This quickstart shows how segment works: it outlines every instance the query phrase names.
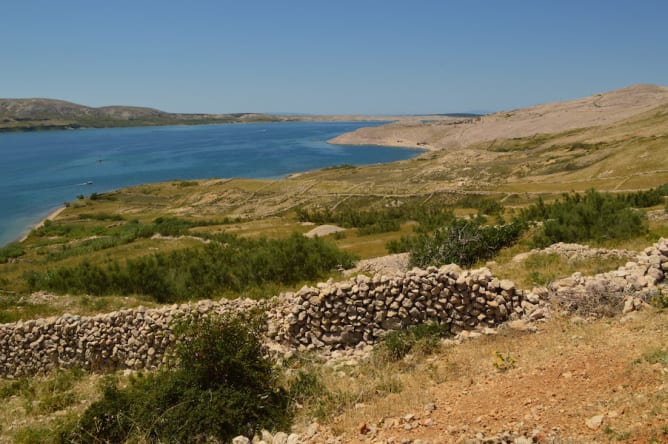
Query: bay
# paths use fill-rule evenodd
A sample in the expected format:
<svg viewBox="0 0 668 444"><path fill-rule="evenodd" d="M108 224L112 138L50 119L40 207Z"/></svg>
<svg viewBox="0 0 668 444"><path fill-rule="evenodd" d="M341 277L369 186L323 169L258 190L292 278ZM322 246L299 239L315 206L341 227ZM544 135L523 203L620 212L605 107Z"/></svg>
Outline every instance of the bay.
<svg viewBox="0 0 668 444"><path fill-rule="evenodd" d="M410 158L420 154L418 150L369 146L345 146L328 144L326 140L361 127L378 125L384 122L285 122L281 123L96 129L0 134L0 246L15 240L52 211L80 195L88 195L139 184L172 180L242 177L251 178L278 178L293 173L344 164L361 165L390 162Z"/></svg>

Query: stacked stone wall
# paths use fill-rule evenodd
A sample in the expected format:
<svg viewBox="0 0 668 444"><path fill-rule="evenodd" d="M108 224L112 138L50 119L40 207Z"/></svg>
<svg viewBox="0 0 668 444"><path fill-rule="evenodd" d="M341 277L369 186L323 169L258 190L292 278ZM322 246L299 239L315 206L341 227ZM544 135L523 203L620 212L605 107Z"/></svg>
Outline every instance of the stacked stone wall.
<svg viewBox="0 0 668 444"><path fill-rule="evenodd" d="M13 378L45 372L58 368L79 367L89 370L134 369L155 369L162 363L166 349L176 340L170 326L176 317L192 314L244 312L257 307L263 308L268 314L267 342L296 349L343 348L364 344L373 344L389 331L428 321L438 322L454 333L481 327L494 327L514 317L540 318L545 314L544 305L553 298L576 300L594 292L603 292L622 300L632 295L630 309L635 309L660 291L668 272L668 240L663 239L637 255L635 260L614 271L588 277L578 273L554 283L547 288L537 288L530 292L517 289L513 281L496 279L488 269L463 270L453 265L438 268L418 269L389 276L378 275L371 277L361 275L344 282L319 284L314 288L306 287L295 293L287 293L260 303L248 299L209 301L151 309L140 308L120 311L91 317L65 316L0 325L0 377Z"/></svg>
<svg viewBox="0 0 668 444"><path fill-rule="evenodd" d="M278 306L280 311L272 317L283 321L270 326L270 338L302 348L317 348L322 347L341 348L362 343L373 344L389 330L395 330L428 321L444 324L454 333L482 326L493 327L505 321L514 313L518 315L523 313L527 304L532 305L539 302L537 297L516 289L513 281L496 279L488 269L462 270L458 266L451 265L440 268L414 269L404 274L393 276L377 275L371 278L361 275L347 282L321 284L316 288L305 288L290 297L295 302Z"/></svg>

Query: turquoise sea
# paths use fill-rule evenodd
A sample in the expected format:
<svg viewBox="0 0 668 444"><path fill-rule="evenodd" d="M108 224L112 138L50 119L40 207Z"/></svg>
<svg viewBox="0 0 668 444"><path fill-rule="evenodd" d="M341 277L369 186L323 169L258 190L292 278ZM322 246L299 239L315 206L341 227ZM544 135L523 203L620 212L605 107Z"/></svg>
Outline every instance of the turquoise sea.
<svg viewBox="0 0 668 444"><path fill-rule="evenodd" d="M367 146L344 146L328 144L327 140L340 134L365 126L379 125L383 122L290 122L282 123L124 128L0 134L0 156L2 166L0 176L0 246L17 239L36 223L65 202L75 200L76 196L108 191L136 184L181 179L245 177L254 178L277 178L292 173L343 164L359 165L388 162L410 158L419 154L418 150Z"/></svg>

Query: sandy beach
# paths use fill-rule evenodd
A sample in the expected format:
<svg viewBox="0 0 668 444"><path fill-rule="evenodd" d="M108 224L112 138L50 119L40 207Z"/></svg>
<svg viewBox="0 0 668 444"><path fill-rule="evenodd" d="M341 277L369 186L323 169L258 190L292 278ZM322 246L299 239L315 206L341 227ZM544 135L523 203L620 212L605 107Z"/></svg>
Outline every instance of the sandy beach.
<svg viewBox="0 0 668 444"><path fill-rule="evenodd" d="M32 230L37 229L43 226L47 220L54 220L59 214L63 212L66 208L65 206L61 206L50 213L38 223L28 229L22 236L19 240L20 243L26 240L29 234Z"/></svg>

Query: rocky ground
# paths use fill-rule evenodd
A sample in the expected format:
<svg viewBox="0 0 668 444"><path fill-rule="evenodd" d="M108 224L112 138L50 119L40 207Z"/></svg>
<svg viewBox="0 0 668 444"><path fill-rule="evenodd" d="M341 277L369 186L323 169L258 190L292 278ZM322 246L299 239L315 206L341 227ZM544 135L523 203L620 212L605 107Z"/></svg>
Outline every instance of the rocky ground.
<svg viewBox="0 0 668 444"><path fill-rule="evenodd" d="M274 439L267 433L252 442L279 443L414 443L605 443L610 442L657 443L668 442L668 324L668 313L648 310L610 319L588 320L578 317L560 316L523 327L519 324L501 329L495 333L466 335L444 345L444 350L428 360L431 366L446 371L442 381L425 381L418 393L399 393L380 403L361 404L334 419L333 424L326 426L313 422L295 430L293 435L281 434ZM493 364L496 349L513 358L504 367Z"/></svg>
<svg viewBox="0 0 668 444"><path fill-rule="evenodd" d="M463 121L447 122L438 121L400 122L375 128L364 128L337 137L331 142L342 144L375 144L389 146L404 146L434 149L467 147L480 142L531 136L539 134L556 133L585 127L609 124L649 110L662 104L668 102L668 88L654 85L635 85L630 87L565 102L557 102L516 110L501 112Z"/></svg>
<svg viewBox="0 0 668 444"><path fill-rule="evenodd" d="M593 310L587 318L578 310L568 310L558 303L541 303L541 317L529 316L509 322L496 329L486 328L462 332L453 339L443 340L440 351L420 364L411 354L405 359L409 366L428 368L428 372L410 373L402 380L406 387L402 391L374 401L362 402L342 412L326 425L307 421L290 434L264 434L255 438L254 443L440 443L594 443L614 442L659 443L668 442L668 314L644 303L645 296L632 296L635 278L625 281L628 287L619 291L627 294L622 314L605 317ZM595 249L573 244L557 244L543 251L573 257L632 256L630 251ZM621 276L632 276L636 266L652 262L655 251L649 247L624 267L586 279L608 282L613 287ZM355 350L333 352L324 357L329 366L361 365L371 352L369 346ZM572 277L555 282L552 292L556 296L576 283ZM396 264L396 257L363 264L370 267ZM357 378L367 377L361 372ZM581 287L588 288L583 280Z"/></svg>

